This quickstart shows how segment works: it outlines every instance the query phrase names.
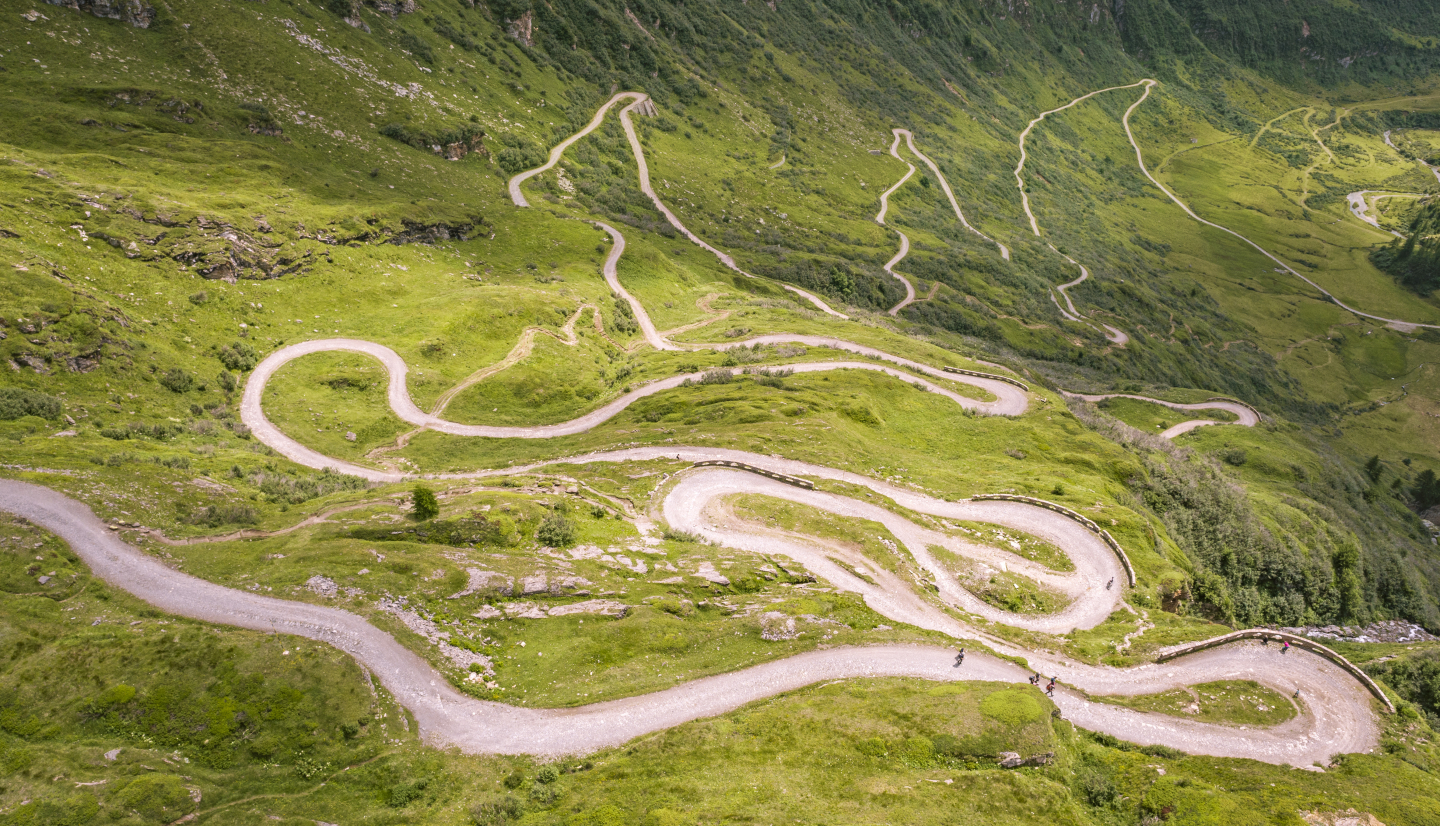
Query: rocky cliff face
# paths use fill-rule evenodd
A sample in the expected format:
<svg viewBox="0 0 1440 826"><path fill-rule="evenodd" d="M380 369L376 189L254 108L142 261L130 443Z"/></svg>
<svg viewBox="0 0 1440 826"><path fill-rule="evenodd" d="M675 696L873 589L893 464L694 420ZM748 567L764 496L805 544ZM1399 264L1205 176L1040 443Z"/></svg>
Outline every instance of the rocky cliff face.
<svg viewBox="0 0 1440 826"><path fill-rule="evenodd" d="M98 17L119 20L140 28L148 28L154 21L156 14L154 7L140 0L45 0L49 4L81 11L88 11Z"/></svg>

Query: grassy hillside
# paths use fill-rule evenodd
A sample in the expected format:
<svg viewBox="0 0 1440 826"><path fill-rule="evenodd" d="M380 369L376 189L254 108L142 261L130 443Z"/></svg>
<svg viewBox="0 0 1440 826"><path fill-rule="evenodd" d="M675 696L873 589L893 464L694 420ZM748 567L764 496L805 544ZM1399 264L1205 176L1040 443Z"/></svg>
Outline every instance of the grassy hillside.
<svg viewBox="0 0 1440 826"><path fill-rule="evenodd" d="M619 280L678 341L715 342L778 331L835 336L935 365L1011 368L1034 385L1030 410L1020 417L978 417L892 377L856 370L684 387L648 398L586 434L539 442L415 434L386 407L384 370L362 355L311 355L282 368L265 395L266 414L296 440L337 459L432 473L503 467L623 446L708 443L900 479L950 499L993 491L1045 496L1105 522L1139 570L1131 600L1157 627L1123 655L1114 646L1136 627L1129 615L1067 639L1024 639L1088 662L1138 663L1161 646L1240 626L1408 619L1440 631L1440 555L1419 517L1440 470L1440 334L1352 314L1235 237L1196 222L1143 175L1121 122L1144 89L1114 89L1048 117L1029 134L1023 184L1040 233L1032 233L1013 170L1030 119L1097 89L1161 81L1128 118L1148 170L1198 215L1246 236L1349 306L1382 317L1440 324L1430 260L1440 104L1434 72L1440 24L1423 2L1310 0L1270 7L1216 0L1031 5L995 2L637 3L505 0L165 2L138 26L67 7L0 0L0 472L65 490L105 516L212 543L147 548L207 580L324 603L316 576L475 695L549 707L623 696L828 644L941 639L910 628L890 629L859 601L765 561L669 535L634 564L570 558L571 573L640 607L622 619L478 619L496 595L450 600L478 558L515 579L563 568L541 552L540 525L557 514L572 526L574 546L625 550L643 542L632 522L680 464L550 467L477 485L441 484L442 522L481 532L464 543L408 532L402 490L296 466L256 442L237 416L240 388L259 359L288 343L341 336L384 343L407 361L411 396L427 410L478 370L495 369L448 400L453 421L511 425L565 422L652 380L707 368L855 358L823 348L772 346L729 353L653 351L599 273L612 242L586 220L607 220L626 235ZM1361 808L1392 826L1438 817L1427 714L1438 714L1424 664L1375 668L1415 705L1390 725L1385 754L1350 757L1324 778L1252 764L1137 751L1052 721L1038 692L885 680L814 688L554 768L429 752L349 661L311 645L167 620L92 581L59 542L12 523L0 693L0 817L14 823L227 821L620 823L779 822L834 812L834 822L948 822L959 810L990 823L1296 823L1294 811ZM647 92L657 114L635 118L655 189L686 226L758 277L740 276L679 234L642 193L634 159L615 113L524 189L533 208L514 208L504 186L623 90ZM1233 395L1266 414L1259 427L1205 426L1167 445L1150 438L1180 414L1142 401L1068 405L1057 390L1135 393L1184 402ZM479 684L381 604L397 598L478 650L544 645L545 665L496 657L497 675ZM1012 255L959 224L934 172L902 148L917 174L891 197L886 228L872 219L906 165L883 153L899 126L939 165L968 219ZM840 540L871 529L746 501L745 511ZM760 606L845 632L770 642L756 614ZM1004 773L992 764L1001 745L1058 754L1052 767ZM882 269L897 249L899 228L912 250L898 267L924 299L889 317L905 288ZM662 566L724 570L730 585L659 583ZM1050 290L1080 275L1068 254L1092 273L1069 293L1091 324L1066 320ZM1405 242L1352 216L1346 196L1386 192L1374 210ZM64 568L64 592L36 587L28 548ZM804 287L854 318L842 323L799 301L781 285ZM1099 322L1125 331L1124 346L1106 340ZM877 564L904 567L866 539Z"/></svg>

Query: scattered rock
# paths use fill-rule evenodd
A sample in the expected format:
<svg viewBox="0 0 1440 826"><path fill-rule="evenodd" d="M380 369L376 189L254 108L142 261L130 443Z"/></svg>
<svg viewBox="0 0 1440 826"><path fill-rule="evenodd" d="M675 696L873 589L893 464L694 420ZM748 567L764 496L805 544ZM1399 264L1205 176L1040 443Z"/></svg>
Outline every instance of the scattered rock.
<svg viewBox="0 0 1440 826"><path fill-rule="evenodd" d="M701 562L697 571L693 576L705 579L710 582L724 586L730 585L730 580L718 572L711 561L707 561Z"/></svg>
<svg viewBox="0 0 1440 826"><path fill-rule="evenodd" d="M472 617L483 620L495 619L502 618L504 615L502 611L490 605L485 605L471 615Z"/></svg>
<svg viewBox="0 0 1440 826"><path fill-rule="evenodd" d="M543 593L548 591L548 582L547 577L543 574L538 574L522 578L521 585L521 594L524 595Z"/></svg>
<svg viewBox="0 0 1440 826"><path fill-rule="evenodd" d="M760 616L763 639L770 641L780 641L794 639L799 636L794 618L779 612L766 612Z"/></svg>
<svg viewBox="0 0 1440 826"><path fill-rule="evenodd" d="M357 441L357 435L353 432L347 432L345 435L346 440L352 442Z"/></svg>
<svg viewBox="0 0 1440 826"><path fill-rule="evenodd" d="M1386 826L1370 813L1362 813L1352 808L1344 812L1299 812L1307 826Z"/></svg>
<svg viewBox="0 0 1440 826"><path fill-rule="evenodd" d="M511 578L501 573L474 568L467 568L469 579L466 588L450 596L449 599L457 599L476 594L487 593L507 596L513 594L514 586Z"/></svg>
<svg viewBox="0 0 1440 826"><path fill-rule="evenodd" d="M147 28L155 21L156 13L154 8L141 0L44 0L49 4L68 8L79 11L88 11L95 16L125 22L139 28ZM35 19L26 14L27 19ZM39 16L37 12L30 12Z"/></svg>
<svg viewBox="0 0 1440 826"><path fill-rule="evenodd" d="M522 43L527 47L533 47L534 41L534 12L528 10L517 19L511 21L506 33L512 38Z"/></svg>
<svg viewBox="0 0 1440 826"><path fill-rule="evenodd" d="M1280 631L1310 638L1349 642L1368 643L1398 643L1440 640L1420 626L1404 620L1387 620L1373 623L1365 627L1328 625L1324 626L1296 627L1282 627Z"/></svg>
<svg viewBox="0 0 1440 826"><path fill-rule="evenodd" d="M629 606L617 601L596 599L571 604L552 607L548 611L548 615L552 617L579 614L592 614L620 618L626 616L630 610Z"/></svg>
<svg viewBox="0 0 1440 826"><path fill-rule="evenodd" d="M338 592L337 584L332 580L326 577L319 575L314 575L306 581L305 585L309 590L318 595L327 598L334 598Z"/></svg>
<svg viewBox="0 0 1440 826"><path fill-rule="evenodd" d="M449 644L450 632L442 630L433 621L423 618L400 602L389 599L382 599L379 604L379 608L395 617L411 631L423 637L438 648L441 654L462 670L469 670L470 665L479 665L483 674L494 675L493 663L489 657Z"/></svg>
<svg viewBox="0 0 1440 826"><path fill-rule="evenodd" d="M121 748L116 748L104 753L104 759L108 761L115 761L118 757L122 750Z"/></svg>
<svg viewBox="0 0 1440 826"><path fill-rule="evenodd" d="M501 606L508 618L542 619L547 616L543 608L534 603L526 602L506 603Z"/></svg>
<svg viewBox="0 0 1440 826"><path fill-rule="evenodd" d="M77 435L77 431L68 429L53 434L51 438L72 437Z"/></svg>
<svg viewBox="0 0 1440 826"><path fill-rule="evenodd" d="M1054 752L1042 753L1025 758L1014 752L1001 752L998 756L1000 767L1008 769L1029 766L1043 766L1050 765L1054 758Z"/></svg>

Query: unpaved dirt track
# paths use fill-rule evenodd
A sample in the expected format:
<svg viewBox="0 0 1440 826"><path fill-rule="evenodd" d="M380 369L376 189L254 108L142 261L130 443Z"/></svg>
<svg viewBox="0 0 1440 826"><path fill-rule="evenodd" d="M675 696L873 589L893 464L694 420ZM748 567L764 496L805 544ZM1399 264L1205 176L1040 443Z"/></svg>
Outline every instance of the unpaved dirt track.
<svg viewBox="0 0 1440 826"><path fill-rule="evenodd" d="M1042 113L1030 122L1020 135L1018 141L1021 158L1013 172L1022 197L1022 206L1029 220L1033 234L1038 237L1040 233L1038 222L1031 209L1023 178L1023 172L1028 156L1025 143L1030 132L1049 115L1068 109L1090 98L1103 93L1138 87L1146 81L1141 81L1134 84L1110 87L1094 91L1075 99L1063 106ZM1081 270L1080 277L1057 288L1067 304L1069 311L1061 307L1061 312L1067 319L1084 324L1098 330L1112 343L1122 347L1129 343L1129 336L1113 326L1101 323L1102 331L1079 313L1066 290L1083 282L1089 278L1089 270L1077 261L1050 244L1051 249ZM1059 302L1052 296L1052 300L1059 306Z"/></svg>
<svg viewBox="0 0 1440 826"><path fill-rule="evenodd" d="M1371 204L1366 196L1375 195L1374 202L1384 198L1400 197L1405 198L1420 198L1420 195L1411 193L1395 193L1366 190L1347 194L1347 200L1351 213L1357 218L1375 229L1401 239L1406 236L1398 232L1380 227L1377 216L1370 214Z"/></svg>
<svg viewBox="0 0 1440 826"><path fill-rule="evenodd" d="M909 251L909 239L902 231L894 229L901 241L899 251L883 266L884 271L901 282L905 287L906 295L901 301L887 311L890 316L894 317L906 306L914 302L916 298L916 292L912 282L904 276L894 271L893 267L906 257ZM895 128L893 141L888 154L907 165L907 171L904 176L880 196L880 209L874 220L879 224L885 227L885 217L889 207L889 197L908 181L915 173L915 167L900 157L897 150L901 139L901 130Z"/></svg>
<svg viewBox="0 0 1440 826"><path fill-rule="evenodd" d="M639 141L630 118L631 112L643 107L653 106L647 94L637 92L622 92L615 95L599 108L586 127L553 147L545 165L518 173L508 181L508 191L513 203L520 208L530 206L522 191L524 181L544 173L556 165L566 149L598 127L611 107L618 102L629 99L631 103L621 110L619 118L637 163L640 187L671 225L693 243L712 253L727 267L748 277L755 277L739 268L731 256L711 246L687 229L658 196L651 186L643 148ZM803 298L823 312L842 319L849 319L846 315L835 310L818 297L800 288L777 282L783 288ZM618 230L607 228L612 237L619 236Z"/></svg>
<svg viewBox="0 0 1440 826"><path fill-rule="evenodd" d="M411 399L406 380L408 368L401 356L383 345L356 339L323 339L297 343L269 354L253 371L246 384L240 407L241 417L258 439L292 460L313 468L328 468L377 481L393 480L398 475L331 459L303 445L283 433L263 413L263 395L266 384L283 365L301 356L324 352L355 352L377 359L389 373L387 400L397 417L408 423L451 435L496 438L542 439L585 432L615 416L636 400L681 386L686 379L700 379L704 373L672 376L638 388L589 413L567 422L551 425L513 427L459 424L422 411ZM945 379L978 387L998 397L994 402L973 400L932 382L888 366L856 361L799 363L781 366L800 374L847 368L882 372L950 399L965 409L997 415L1020 415L1029 403L1023 391L1003 381L967 376L959 376L870 348L823 337L778 334L754 338L745 343L801 342L813 346L842 346L854 352L885 358L893 363Z"/></svg>
<svg viewBox="0 0 1440 826"><path fill-rule="evenodd" d="M1182 411L1213 409L1227 411L1236 415L1238 420L1231 422L1198 419L1182 422L1167 429L1157 435L1167 439L1173 439L1177 436L1203 426L1227 424L1252 427L1260 422L1259 414L1251 407L1242 403L1221 399L1192 404L1183 404L1139 395L1123 394L1078 394L1061 391L1067 397L1082 399L1091 402L1097 402L1112 398L1125 398L1148 402Z"/></svg>
<svg viewBox="0 0 1440 826"><path fill-rule="evenodd" d="M1030 673L1011 662L976 652L955 668L951 649L919 646L850 647L811 652L730 673L696 680L669 690L570 709L527 709L467 698L418 656L361 618L346 611L267 597L223 587L176 571L117 538L84 505L47 488L0 479L0 507L59 535L101 579L165 611L203 621L260 631L293 634L326 642L355 657L414 715L425 743L475 753L530 754L545 756L585 753L621 744L640 735L731 710L750 702L819 682L858 677L903 676L934 680L981 680L1019 682ZM1373 750L1378 738L1367 693L1336 665L1298 650L1285 655L1252 643L1206 651L1164 664L1125 670L1037 662L1036 667L1083 691L1095 693L1151 693L1184 685L1223 679L1257 679L1273 687L1304 686L1304 712L1286 724L1270 729L1241 730L1091 703L1067 688L1057 692L1056 702L1064 715L1079 726L1141 743L1165 745L1191 752L1305 766L1336 753Z"/></svg>
<svg viewBox="0 0 1440 826"><path fill-rule="evenodd" d="M1050 248L1079 269L1081 273L1080 277L1066 283L1058 285L1055 289L1065 300L1068 311L1064 308L1060 308L1061 314L1069 320L1084 324L1096 329L1076 308L1068 292L1069 288L1079 285L1088 279L1090 275L1089 270L1074 259L1062 252L1052 244ZM1119 346L1125 346L1129 341L1129 336L1111 325L1101 323L1102 333L1110 341ZM1059 308L1059 302L1052 293L1052 300Z"/></svg>
<svg viewBox="0 0 1440 826"><path fill-rule="evenodd" d="M513 474L563 463L720 460L746 463L775 473L832 480L863 487L911 511L943 518L993 523L1042 537L1066 551L1076 571L1062 575L1008 553L944 535L867 501L821 491L811 491L731 469L708 467L684 471L658 504L668 523L742 550L790 556L837 588L857 592L882 616L963 639L978 639L1079 690L1099 694L1146 694L1214 680L1251 679L1286 693L1303 688L1302 712L1290 722L1268 729L1248 729L1202 723L1093 703L1067 687L1056 693L1056 703L1067 718L1084 728L1191 752L1305 766L1336 753L1373 750L1379 739L1370 694L1338 665L1310 653L1238 642L1159 664L1123 669L1072 664L1012 646L967 622L966 615L1047 634L1094 627L1120 607L1125 591L1102 584L1123 577L1113 550L1075 521L1035 505L1000 501L946 501L849 471L735 450L667 445L607 451L499 469L438 475L442 478L473 478ZM695 680L666 691L570 709L525 709L467 698L416 654L358 616L341 610L276 599L219 586L173 570L118 538L82 504L46 488L0 479L0 506L60 535L105 580L164 610L205 621L321 639L356 657L414 714L426 743L477 753L523 753L551 756L587 752L817 682L865 676L905 676L936 680L978 679L1018 682L1031 673L1007 660L974 651L958 669L949 648L886 645L815 651L722 675ZM568 423L530 427L463 426L420 411L407 393L405 361L384 345L344 338L299 343L273 353L253 371L242 396L241 417L258 440L298 463L391 483L414 477L333 460L290 439L264 417L264 387L280 366L304 354L337 350L362 353L378 359L391 375L386 400L404 421L455 435L497 438L545 438L582 432L615 415L636 399L677 386L685 376L659 380ZM934 593L871 565L872 583L834 562L841 550L732 517L726 501L737 494L759 494L882 524L902 542L912 561L935 582ZM1025 392L998 379L961 377L884 352L827 337L777 334L718 345L676 345L656 330L640 303L620 286L615 270L625 241L613 228L596 223L616 241L604 268L606 281L634 310L647 342L659 349L723 348L758 343L792 343L848 349L932 376L976 385L997 397L993 402L977 401L893 367L865 362L816 362L791 365L796 372L847 369L878 370L945 396L968 409L999 415L1019 415L1029 404ZM1025 617L996 609L970 594L928 551L934 545L988 564L1003 564L1066 595L1070 604L1054 614ZM549 169L568 145L597 126L610 105L634 96L620 117L640 165L643 188L677 229L724 260L728 257L689 234L655 196L628 114L647 99L629 92L610 99L587 128L551 152ZM1253 425L1253 410L1225 402L1189 406L1160 402L1176 408L1223 407ZM523 175L511 180L511 197L523 205Z"/></svg>
<svg viewBox="0 0 1440 826"><path fill-rule="evenodd" d="M605 115L613 105L623 100L631 98L642 100L646 97L643 93L631 92L622 92L615 95L599 108L588 124L583 128L551 149L547 162L542 166L521 172L510 179L508 183L508 190L513 203L520 207L528 207L529 203L524 196L521 187L524 181L544 173L556 165L567 148L595 130L603 121Z"/></svg>
<svg viewBox="0 0 1440 826"><path fill-rule="evenodd" d="M1240 240L1274 262L1286 272L1305 282L1341 308L1355 315L1381 322L1407 332L1417 328L1440 329L1440 324L1414 322L1383 317L1363 312L1349 306L1312 280L1298 272L1285 262L1242 234L1221 225L1202 218L1151 173L1145 164L1143 153L1133 133L1130 122L1131 115L1147 98L1158 82L1152 79L1146 79L1139 82L1145 85L1145 94L1127 109L1122 121L1128 139L1134 149L1139 167L1143 174L1173 202L1195 221L1228 234ZM1435 169L1436 175L1440 180L1440 169Z"/></svg>
<svg viewBox="0 0 1440 826"><path fill-rule="evenodd" d="M919 151L915 145L913 135L909 130L895 128L894 133L904 136L907 146L912 153L930 168L937 178L958 219L969 230L984 239L996 245L1005 260L1010 260L1010 250L1006 245L990 237L969 223L960 207L956 198L947 180L934 161Z"/></svg>
<svg viewBox="0 0 1440 826"><path fill-rule="evenodd" d="M1023 178L1023 171L1028 157L1025 142L1031 131L1048 116L1068 109L1092 97L1106 92L1138 87L1150 81L1143 80L1129 85L1108 87L1103 89L1096 90L1076 98L1063 106L1043 112L1031 121L1021 133L1018 141L1020 153L1020 159L1014 171L1014 175L1022 198L1022 207L1029 219L1032 232L1037 236L1041 235L1037 220L1031 209Z"/></svg>
<svg viewBox="0 0 1440 826"><path fill-rule="evenodd" d="M728 268L747 277L755 277L739 267L730 255L721 251L702 240L682 224L678 218L663 202L652 187L643 148L635 131L631 118L631 112L647 104L653 107L647 96L642 97L620 111L619 118L636 161L640 188L673 227L693 243L710 252ZM780 282L775 282L781 287L802 297L826 314L848 320L848 316L835 310L817 296L799 288Z"/></svg>

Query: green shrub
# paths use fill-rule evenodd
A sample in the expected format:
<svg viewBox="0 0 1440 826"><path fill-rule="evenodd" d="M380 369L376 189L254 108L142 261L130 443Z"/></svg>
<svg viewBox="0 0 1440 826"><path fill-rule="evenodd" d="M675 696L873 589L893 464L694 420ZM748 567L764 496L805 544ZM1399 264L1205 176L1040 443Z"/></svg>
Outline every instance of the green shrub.
<svg viewBox="0 0 1440 826"><path fill-rule="evenodd" d="M1045 713L1036 697L1030 691L1019 689L1004 689L990 694L981 701L980 709L983 715L1010 726L1018 726L1037 721L1043 718Z"/></svg>
<svg viewBox="0 0 1440 826"><path fill-rule="evenodd" d="M126 784L114 793L111 802L120 810L137 812L146 819L168 823L177 820L191 810L195 805L181 779L174 775L154 773L142 775Z"/></svg>
<svg viewBox="0 0 1440 826"><path fill-rule="evenodd" d="M195 383L192 375L177 368L166 371L160 375L159 382L162 386L174 393L185 393L193 389Z"/></svg>
<svg viewBox="0 0 1440 826"><path fill-rule="evenodd" d="M433 490L423 485L417 485L412 489L411 502L411 513L417 520L424 521L434 519L440 512L438 500Z"/></svg>
<svg viewBox="0 0 1440 826"><path fill-rule="evenodd" d="M1076 774L1076 782L1077 790L1082 798L1092 807L1108 807L1115 802L1119 794L1118 790L1112 781L1107 777L1092 769L1086 769Z"/></svg>
<svg viewBox="0 0 1440 826"><path fill-rule="evenodd" d="M401 47L410 52L417 58L428 64L434 64L435 56L429 44L414 34L408 31L401 30L398 36ZM331 3L347 1L345 0L330 0Z"/></svg>
<svg viewBox="0 0 1440 826"><path fill-rule="evenodd" d="M536 539L542 544L550 547L559 548L567 547L575 542L575 528L572 522L560 514L552 512L543 519L536 532Z"/></svg>
<svg viewBox="0 0 1440 826"><path fill-rule="evenodd" d="M862 402L841 405L840 410L846 417L860 424L872 427L879 427L883 423L878 415L866 404Z"/></svg>
<svg viewBox="0 0 1440 826"><path fill-rule="evenodd" d="M503 784L506 788L514 790L519 788L525 783L525 775L517 769L504 778Z"/></svg>
<svg viewBox="0 0 1440 826"><path fill-rule="evenodd" d="M877 736L860 740L856 745L857 750L864 755L872 757L884 757L888 755L888 747L885 741Z"/></svg>
<svg viewBox="0 0 1440 826"><path fill-rule="evenodd" d="M61 403L59 399L41 392L11 387L0 387L0 420L14 420L26 416L35 416L46 419L56 419L61 414Z"/></svg>
<svg viewBox="0 0 1440 826"><path fill-rule="evenodd" d="M245 342L236 341L221 348L218 353L218 358L229 371L244 372L251 370L259 361L259 356L256 350Z"/></svg>
<svg viewBox="0 0 1440 826"><path fill-rule="evenodd" d="M522 805L515 797L506 797L479 803L471 811L471 816L477 826L508 826L518 821L523 813Z"/></svg>
<svg viewBox="0 0 1440 826"><path fill-rule="evenodd" d="M255 524L258 520L258 514L254 508L246 504L218 504L199 508L192 513L184 520L189 524L214 528L229 524L242 525L248 525Z"/></svg>
<svg viewBox="0 0 1440 826"><path fill-rule="evenodd" d="M535 779L537 783L546 784L553 783L558 780L560 775L558 769L552 765L547 765L540 768L536 775Z"/></svg>
<svg viewBox="0 0 1440 826"><path fill-rule="evenodd" d="M386 792L386 801L389 806L396 808L406 806L422 797L430 782L427 777L393 786Z"/></svg>
<svg viewBox="0 0 1440 826"><path fill-rule="evenodd" d="M133 422L122 426L105 427L100 430L100 436L114 440L121 440L143 438L151 438L161 442L172 438L180 432L179 426L171 423L158 423L151 425L146 425L142 423Z"/></svg>

